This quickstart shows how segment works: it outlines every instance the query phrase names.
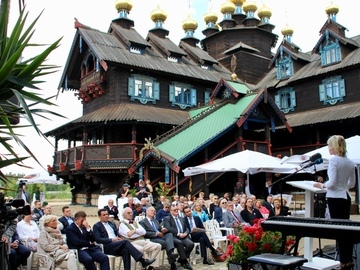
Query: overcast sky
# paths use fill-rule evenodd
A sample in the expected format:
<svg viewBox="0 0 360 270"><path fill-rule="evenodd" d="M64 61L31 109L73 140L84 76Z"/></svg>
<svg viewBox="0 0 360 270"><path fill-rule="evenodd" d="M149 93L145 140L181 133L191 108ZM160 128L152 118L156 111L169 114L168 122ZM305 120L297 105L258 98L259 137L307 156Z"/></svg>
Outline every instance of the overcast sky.
<svg viewBox="0 0 360 270"><path fill-rule="evenodd" d="M44 10L36 26L36 31L32 43L49 44L62 37L61 46L50 55L47 63L60 66L59 71L46 77L47 82L39 86L44 90L44 97L48 97L56 94L62 72L76 31L74 27L74 18L78 19L81 23L102 31L107 32L111 21L118 17L113 0L63 0L59 2L46 0L25 0L30 22ZM145 39L148 32L154 25L150 18L150 13L159 5L168 15L164 28L170 31L169 37L176 45L185 35L180 23L190 15L198 22L198 28L195 32L195 38L204 39L202 32L205 28L204 15L210 8L218 14L218 22L222 21L222 15L219 8L226 0L132 0L133 7L128 17L135 22L135 28ZM278 46L282 39L281 31L287 24L295 30L292 41L296 44L305 52L311 51L319 39L319 31L326 21L327 17L324 9L331 4L331 0L304 0L298 1L290 0L272 0L262 1L254 1L259 8L265 3L272 11L272 16L269 22L275 25L274 33L279 34ZM44 132L51 130L82 115L82 106L72 92L63 92L55 102L59 106L50 108L68 118L64 119L52 117L52 121L45 121L38 119L40 129ZM340 10L337 16L337 22L347 28L347 37L352 37L360 34L360 25L357 21L358 11L355 0L338 0L333 2L339 5ZM21 132L25 135L23 139L45 168L48 164L52 166L53 147L45 139L41 138L32 130L25 129ZM14 22L18 16L18 1L12 0L10 19L10 31ZM27 173L33 171L15 166L9 166L2 170L5 173ZM24 164L34 167L36 171L42 168L29 158ZM28 58L38 52L34 50L25 51L24 58ZM25 155L20 147L14 146L20 155ZM53 137L48 139L54 144ZM60 150L66 148L65 144Z"/></svg>

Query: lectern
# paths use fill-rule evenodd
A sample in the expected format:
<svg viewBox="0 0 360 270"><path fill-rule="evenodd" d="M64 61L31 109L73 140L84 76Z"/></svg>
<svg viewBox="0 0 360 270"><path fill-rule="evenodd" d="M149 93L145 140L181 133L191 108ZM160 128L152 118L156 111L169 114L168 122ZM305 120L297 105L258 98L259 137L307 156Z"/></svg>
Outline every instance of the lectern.
<svg viewBox="0 0 360 270"><path fill-rule="evenodd" d="M304 263L304 266L313 269L318 269L329 270L337 267L340 263L337 261L323 258L319 257L313 257L313 238L305 237L304 240L304 257L309 261L306 263ZM314 187L315 181L290 181L285 183L290 185L305 190L305 217L313 217L314 211L314 197L315 193L326 193L326 189L322 189Z"/></svg>

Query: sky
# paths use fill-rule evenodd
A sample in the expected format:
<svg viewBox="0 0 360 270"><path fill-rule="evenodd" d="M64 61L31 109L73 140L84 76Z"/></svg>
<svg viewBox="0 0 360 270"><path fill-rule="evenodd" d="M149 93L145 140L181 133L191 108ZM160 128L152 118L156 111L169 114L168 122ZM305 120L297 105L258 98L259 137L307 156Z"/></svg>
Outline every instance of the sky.
<svg viewBox="0 0 360 270"><path fill-rule="evenodd" d="M30 22L43 11L42 15L36 25L36 30L32 42L39 44L50 44L62 37L60 45L48 58L46 63L59 66L58 72L43 78L47 81L39 86L42 90L42 97L49 97L57 94L60 80L76 30L74 26L74 18L78 19L81 23L107 33L112 20L118 18L114 0L64 0L60 2L45 0L25 0ZM274 52L282 39L281 29L288 25L294 29L292 42L299 46L303 52L311 51L319 39L319 31L326 21L327 17L324 9L332 3L339 5L340 10L337 16L337 22L348 29L346 33L347 37L352 37L360 34L360 25L357 21L358 11L355 0L303 0L299 1L289 0L255 0L259 9L264 4L273 11L269 22L276 26L273 31L279 36L278 42ZM175 44L179 44L180 39L186 36L180 25L189 15L198 22L198 28L193 35L200 40L204 38L202 32L205 28L204 15L210 9L218 14L218 22L222 21L223 16L220 11L220 7L226 0L132 0L133 6L128 18L134 21L134 27L145 39L148 32L154 25L150 18L150 13L158 7L164 10L168 15L163 27L170 31L169 37ZM57 106L46 107L61 114L67 118L51 117L51 121L35 118L42 132L46 132L77 118L82 115L82 103L74 96L74 92L66 91L59 94L58 99L53 101ZM51 137L48 138L51 144L43 138L38 136L34 129L24 128L21 132L25 143L35 155L45 169L48 164L52 166L55 140ZM3 173L25 174L44 170L30 157L24 163L34 169L27 169L17 166L9 166L2 169ZM18 1L12 0L10 14L9 33L19 13ZM40 47L26 50L22 56L26 59L46 48ZM14 149L21 157L26 154L20 146L14 145ZM67 149L66 142L60 142L58 150Z"/></svg>

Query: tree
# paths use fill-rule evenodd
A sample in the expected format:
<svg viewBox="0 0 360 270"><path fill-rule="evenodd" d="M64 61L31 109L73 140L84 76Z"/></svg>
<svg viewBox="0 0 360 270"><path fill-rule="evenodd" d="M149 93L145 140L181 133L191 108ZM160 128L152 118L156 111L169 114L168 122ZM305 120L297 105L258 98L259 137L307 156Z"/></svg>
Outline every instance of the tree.
<svg viewBox="0 0 360 270"><path fill-rule="evenodd" d="M28 167L21 162L30 157L39 162L28 147L23 142L20 135L17 131L22 128L32 126L39 135L47 139L38 127L34 119L35 115L49 120L48 115L62 116L50 110L36 108L37 105L56 105L50 101L54 96L45 99L41 97L41 89L36 86L44 81L39 80L44 76L56 72L58 67L53 65L45 65L44 62L50 53L58 47L61 38L48 46L43 52L28 59L22 59L23 53L28 47L40 45L29 43L35 31L35 25L41 14L25 29L25 25L27 21L28 13L25 13L24 0L19 0L19 16L17 22L8 37L8 31L10 7L10 0L1 0L0 11L0 145L3 149L0 150L0 182L8 181L1 171L4 167L15 164L26 167ZM29 156L22 157L17 154L11 144L13 141L25 149ZM30 124L22 125L18 125L21 119L25 119Z"/></svg>

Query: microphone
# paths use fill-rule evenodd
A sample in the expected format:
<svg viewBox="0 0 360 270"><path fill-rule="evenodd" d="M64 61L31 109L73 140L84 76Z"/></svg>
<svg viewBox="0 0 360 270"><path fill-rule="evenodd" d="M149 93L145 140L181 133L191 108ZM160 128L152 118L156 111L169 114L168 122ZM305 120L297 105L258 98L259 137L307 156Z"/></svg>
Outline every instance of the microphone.
<svg viewBox="0 0 360 270"><path fill-rule="evenodd" d="M321 158L319 158L311 162L303 167L301 168L308 168L314 165L320 164L323 163L323 159Z"/></svg>
<svg viewBox="0 0 360 270"><path fill-rule="evenodd" d="M322 155L319 153L315 153L317 154L312 155L309 159L301 163L302 164L309 162L313 162L317 160L322 158Z"/></svg>

